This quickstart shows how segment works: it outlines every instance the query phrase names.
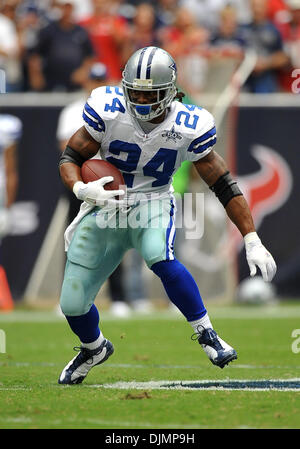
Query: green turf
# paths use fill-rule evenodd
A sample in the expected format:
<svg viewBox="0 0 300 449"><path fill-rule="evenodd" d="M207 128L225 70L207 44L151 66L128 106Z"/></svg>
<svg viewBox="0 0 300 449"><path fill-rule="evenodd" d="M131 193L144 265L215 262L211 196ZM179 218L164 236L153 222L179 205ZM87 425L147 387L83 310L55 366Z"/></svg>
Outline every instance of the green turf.
<svg viewBox="0 0 300 449"><path fill-rule="evenodd" d="M258 379L262 380L300 378L300 354L292 351L292 331L299 328L300 306L279 306L274 308L213 308L210 313L215 327L223 339L232 344L238 352L238 360L222 370L212 365L199 345L189 339L193 331L184 319L164 313L144 319L139 317L128 320L113 320L103 314L102 332L114 343L115 353L106 363L92 370L82 385L74 386L61 386L57 384L58 376L65 365L74 355L72 348L78 344L63 318L58 320L52 312L19 311L8 314L0 314L0 328L6 333L6 353L0 353L0 428L72 429L79 428L134 429L184 429L203 428L226 429L251 428L300 428L300 392L200 390L105 389L100 385L123 381L147 382L153 380L195 380Z"/></svg>

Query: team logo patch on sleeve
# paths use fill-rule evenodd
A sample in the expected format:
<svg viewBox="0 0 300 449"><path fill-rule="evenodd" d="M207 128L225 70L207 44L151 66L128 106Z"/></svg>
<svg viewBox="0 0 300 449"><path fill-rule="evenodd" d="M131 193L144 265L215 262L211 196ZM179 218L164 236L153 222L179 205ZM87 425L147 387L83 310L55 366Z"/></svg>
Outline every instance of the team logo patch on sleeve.
<svg viewBox="0 0 300 449"><path fill-rule="evenodd" d="M171 130L164 130L164 131L161 136L166 138L166 141L172 140L173 141L176 143L178 138L178 140L180 140L182 139L182 135L179 133L175 131L175 128L173 124L173 128L172 126Z"/></svg>

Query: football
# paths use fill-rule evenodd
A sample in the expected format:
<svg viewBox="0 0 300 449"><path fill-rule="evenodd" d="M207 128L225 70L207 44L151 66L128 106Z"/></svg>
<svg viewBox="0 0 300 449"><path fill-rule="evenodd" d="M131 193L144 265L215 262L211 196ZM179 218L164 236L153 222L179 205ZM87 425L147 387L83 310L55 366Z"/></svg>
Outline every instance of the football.
<svg viewBox="0 0 300 449"><path fill-rule="evenodd" d="M113 176L114 180L104 185L105 190L119 190L121 187L124 191L125 182L122 174L120 170L116 167L107 161L99 159L89 159L82 164L81 171L81 175L84 183L95 181L103 177L109 176Z"/></svg>

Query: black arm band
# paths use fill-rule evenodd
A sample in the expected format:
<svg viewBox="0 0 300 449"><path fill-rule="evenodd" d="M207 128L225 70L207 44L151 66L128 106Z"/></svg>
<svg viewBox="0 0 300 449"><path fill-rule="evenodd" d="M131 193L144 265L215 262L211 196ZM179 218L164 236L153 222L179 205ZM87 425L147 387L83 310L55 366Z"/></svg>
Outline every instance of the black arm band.
<svg viewBox="0 0 300 449"><path fill-rule="evenodd" d="M214 185L213 185L209 188L214 192L216 196L220 201L224 207L225 208L228 203L232 198L236 196L243 195L238 186L236 181L233 180L228 170L224 175L220 176Z"/></svg>
<svg viewBox="0 0 300 449"><path fill-rule="evenodd" d="M70 147L68 146L66 146L66 148L62 154L59 161L59 166L67 162L71 162L80 167L81 167L86 160L85 158L84 158L77 152Z"/></svg>

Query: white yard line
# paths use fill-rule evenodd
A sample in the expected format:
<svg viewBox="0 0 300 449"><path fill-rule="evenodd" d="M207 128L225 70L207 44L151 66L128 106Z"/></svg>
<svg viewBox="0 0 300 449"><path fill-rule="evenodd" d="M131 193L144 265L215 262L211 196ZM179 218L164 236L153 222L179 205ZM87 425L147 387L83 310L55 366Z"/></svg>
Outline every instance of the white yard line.
<svg viewBox="0 0 300 449"><path fill-rule="evenodd" d="M159 381L139 382L116 382L111 384L95 385L86 385L86 387L91 388L120 389L128 389L159 390L163 389L172 390L202 390L239 391L300 391L300 378L294 379L276 379L268 380L260 379L258 380L250 379L245 380L241 379L221 380L203 380L169 381L163 380Z"/></svg>
<svg viewBox="0 0 300 449"><path fill-rule="evenodd" d="M82 426L86 423L97 426L103 426L122 429L131 427L135 429L157 429L161 428L168 429L203 429L207 427L193 423L189 424L175 423L167 423L162 425L161 423L144 422L128 421L106 420L91 418L83 418L82 421ZM0 422L7 423L12 423L25 424L34 423L33 419L24 416L14 417L0 417ZM47 426L59 426L62 424L68 424L72 425L73 421L77 423L77 419L67 418L63 421L59 419L51 420L47 420Z"/></svg>
<svg viewBox="0 0 300 449"><path fill-rule="evenodd" d="M188 390L199 391L208 390L231 391L295 391L300 392L300 378L293 378L291 379L230 379L222 380L218 379L192 380L164 380L140 382L132 381L126 382L122 381L118 382L103 384L95 384L91 385L87 384L83 384L80 388L132 390ZM0 391L33 391L35 388L23 386L15 386L7 387L3 385L0 385ZM72 388L72 386L59 386L55 385L54 388Z"/></svg>
<svg viewBox="0 0 300 449"><path fill-rule="evenodd" d="M32 391L32 388L30 387L22 387L16 386L6 387L2 385L0 385L0 391Z"/></svg>
<svg viewBox="0 0 300 449"><path fill-rule="evenodd" d="M21 424L32 423L32 419L24 416L21 416L17 417L0 417L0 422L11 423Z"/></svg>

